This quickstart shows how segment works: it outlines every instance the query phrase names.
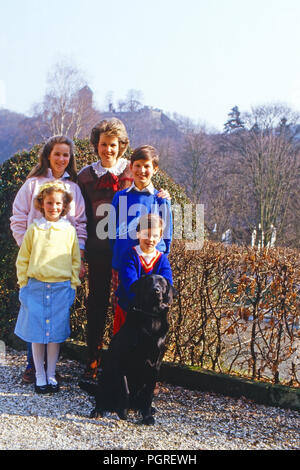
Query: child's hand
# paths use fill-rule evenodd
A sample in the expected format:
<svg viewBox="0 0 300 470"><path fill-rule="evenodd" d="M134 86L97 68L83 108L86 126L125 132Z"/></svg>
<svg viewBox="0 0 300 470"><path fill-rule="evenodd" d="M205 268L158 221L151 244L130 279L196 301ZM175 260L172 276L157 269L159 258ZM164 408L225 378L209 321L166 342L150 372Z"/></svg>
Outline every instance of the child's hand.
<svg viewBox="0 0 300 470"><path fill-rule="evenodd" d="M81 260L81 265L80 269L79 276L80 279L84 277L86 273L86 270L85 265L83 260Z"/></svg>
<svg viewBox="0 0 300 470"><path fill-rule="evenodd" d="M157 193L158 197L165 199L164 198L171 200L171 198L170 194L167 189L160 188L158 195Z"/></svg>

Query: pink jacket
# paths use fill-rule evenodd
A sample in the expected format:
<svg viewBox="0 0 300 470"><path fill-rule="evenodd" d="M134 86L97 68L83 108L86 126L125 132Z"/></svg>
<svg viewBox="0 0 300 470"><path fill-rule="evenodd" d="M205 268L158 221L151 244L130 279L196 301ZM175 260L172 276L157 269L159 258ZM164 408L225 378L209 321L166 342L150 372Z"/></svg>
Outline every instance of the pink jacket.
<svg viewBox="0 0 300 470"><path fill-rule="evenodd" d="M52 175L51 169L48 170L47 177L42 176L29 178L23 185L18 192L13 203L13 214L10 220L12 233L19 247L23 240L24 235L28 227L33 221L36 218L40 218L41 214L38 210L34 208L33 201L38 192L40 186L45 183L54 179ZM85 207L84 200L79 187L77 184L65 178L61 178L69 191L72 193L73 197L71 204L70 210L66 217L76 229L77 235L79 242L80 249L84 249L87 236Z"/></svg>

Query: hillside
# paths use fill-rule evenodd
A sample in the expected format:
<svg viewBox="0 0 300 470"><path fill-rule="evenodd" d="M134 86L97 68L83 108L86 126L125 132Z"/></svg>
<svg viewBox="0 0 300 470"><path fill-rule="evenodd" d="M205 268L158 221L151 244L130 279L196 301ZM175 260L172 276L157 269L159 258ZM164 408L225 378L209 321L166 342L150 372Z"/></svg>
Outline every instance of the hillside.
<svg viewBox="0 0 300 470"><path fill-rule="evenodd" d="M23 126L26 119L25 115L10 111L6 109L0 109L0 163L11 157L15 152L28 148L30 144L29 141L28 134Z"/></svg>
<svg viewBox="0 0 300 470"><path fill-rule="evenodd" d="M116 117L123 121L127 129L132 147L135 147L146 143L155 145L164 140L169 139L173 141L182 141L182 133L179 129L177 124L171 119L160 109L155 109L145 106L144 107L134 112L110 112L102 113L101 117L105 119Z"/></svg>
<svg viewBox="0 0 300 470"><path fill-rule="evenodd" d="M176 123L160 110L150 108L145 106L139 110L131 112L127 111L123 112L109 112L99 113L99 120L114 117L121 119L126 125L132 148L142 144L152 144L159 148L167 142L177 144L182 141L183 135ZM44 140L38 133L38 124L36 119L4 109L0 110L0 163L6 160L19 151L28 149ZM89 137L89 129L79 136L82 138Z"/></svg>

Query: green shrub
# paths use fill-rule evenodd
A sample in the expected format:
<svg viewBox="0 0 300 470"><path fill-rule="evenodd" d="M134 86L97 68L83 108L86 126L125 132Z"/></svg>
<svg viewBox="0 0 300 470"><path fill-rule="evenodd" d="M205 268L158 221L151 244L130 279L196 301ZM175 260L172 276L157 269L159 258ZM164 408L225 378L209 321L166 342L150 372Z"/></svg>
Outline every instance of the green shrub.
<svg viewBox="0 0 300 470"><path fill-rule="evenodd" d="M15 262L18 250L16 243L12 236L10 228L10 218L12 214L12 209L13 201L17 192L25 181L28 174L38 160L38 153L41 146L35 146L29 151L24 151L5 161L0 167L0 224L1 228L0 237L0 338L6 339L13 331L19 307L18 290L16 275ZM87 291L87 282L85 278L77 292L77 296L76 301L71 313L71 317L72 337L81 340L85 340L85 310ZM188 200L180 186L176 184L165 172L159 171L153 180L154 185L158 188L162 187L168 189L174 202L181 204L188 202ZM98 160L92 149L87 139L75 140L76 156L77 167L78 171L85 166ZM109 321L106 333L106 338L110 337L111 329L111 321ZM131 151L129 148L124 157L129 158Z"/></svg>

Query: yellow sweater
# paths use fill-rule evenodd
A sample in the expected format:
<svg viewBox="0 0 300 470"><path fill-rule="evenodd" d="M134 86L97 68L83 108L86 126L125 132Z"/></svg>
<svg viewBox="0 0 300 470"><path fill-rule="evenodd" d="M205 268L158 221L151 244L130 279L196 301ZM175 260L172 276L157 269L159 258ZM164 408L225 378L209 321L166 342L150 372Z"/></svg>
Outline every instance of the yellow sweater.
<svg viewBox="0 0 300 470"><path fill-rule="evenodd" d="M70 280L72 288L76 288L80 283L79 277L80 265L80 250L75 228L65 219L60 219L56 222L49 222L44 218L36 219L28 228L25 234L16 262L18 282L21 287L26 286L29 276L43 282L58 282Z"/></svg>

